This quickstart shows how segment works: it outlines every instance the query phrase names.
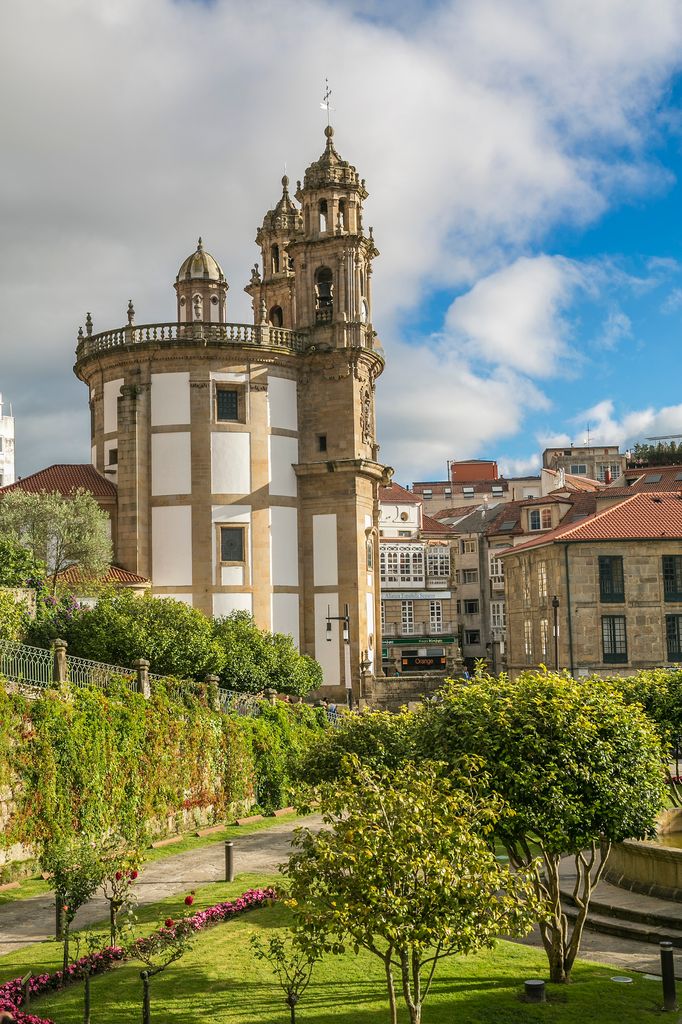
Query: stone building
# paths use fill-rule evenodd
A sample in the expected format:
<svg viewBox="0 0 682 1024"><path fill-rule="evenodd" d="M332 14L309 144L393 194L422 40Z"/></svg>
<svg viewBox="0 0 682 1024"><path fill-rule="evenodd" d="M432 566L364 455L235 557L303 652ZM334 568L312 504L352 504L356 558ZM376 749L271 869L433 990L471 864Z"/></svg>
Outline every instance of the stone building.
<svg viewBox="0 0 682 1024"><path fill-rule="evenodd" d="M378 486L389 479L378 459L374 411L375 383L385 363L372 323L372 262L378 254L371 232L363 227L364 178L336 152L332 128L327 126L324 153L308 167L291 198L288 178L282 178L282 193L256 233L260 256L246 287L253 304L253 324L227 322L228 283L218 262L200 244L183 262L175 280L177 318L165 324L136 325L132 302L124 327L94 334L90 313L78 340L75 373L88 386L92 427L92 464L117 486L116 562L125 569L152 579L153 594L170 595L216 617L244 610L262 627L291 634L302 650L321 662L328 694L340 698L349 687L359 692L361 668L371 674L380 645L378 562Z"/></svg>
<svg viewBox="0 0 682 1024"><path fill-rule="evenodd" d="M383 669L390 676L426 672L452 673L458 669L460 657L454 588L454 546L458 542L452 528L425 515L420 498L396 484L380 488L380 550L382 650Z"/></svg>
<svg viewBox="0 0 682 1024"><path fill-rule="evenodd" d="M578 674L630 673L639 669L682 662L682 496L673 493L639 492L587 517L568 516L542 534L500 553L506 580L508 666L512 675L542 663Z"/></svg>
<svg viewBox="0 0 682 1024"><path fill-rule="evenodd" d="M582 476L605 483L617 480L625 471L627 463L626 455L620 452L618 445L576 446L546 448L543 453L543 468L559 470L574 476Z"/></svg>
<svg viewBox="0 0 682 1024"><path fill-rule="evenodd" d="M484 503L492 505L521 498L535 497L542 493L540 476L509 478L500 477L497 464L494 460L448 460L448 479L436 481L415 481L411 489L423 500L430 515L453 508L466 507L475 508Z"/></svg>
<svg viewBox="0 0 682 1024"><path fill-rule="evenodd" d="M10 409L10 414L4 414L2 395L0 393L0 487L10 485L15 481L15 421Z"/></svg>

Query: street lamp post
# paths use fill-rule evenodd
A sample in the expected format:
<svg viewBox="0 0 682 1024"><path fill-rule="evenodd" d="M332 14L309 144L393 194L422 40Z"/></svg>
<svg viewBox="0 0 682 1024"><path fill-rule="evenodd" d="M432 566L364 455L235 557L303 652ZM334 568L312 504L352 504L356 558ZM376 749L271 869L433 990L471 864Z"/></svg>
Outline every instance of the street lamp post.
<svg viewBox="0 0 682 1024"><path fill-rule="evenodd" d="M552 599L553 619L554 651L554 666L556 672L559 668L559 636L558 615L558 611L560 603L558 596L554 595Z"/></svg>
<svg viewBox="0 0 682 1024"><path fill-rule="evenodd" d="M352 682L350 676L350 623L349 606L347 602L344 606L344 614L341 616L331 616L329 605L326 620L326 638L327 642L332 642L332 622L337 621L342 623L342 634L344 646L344 667L346 695L348 706L352 708Z"/></svg>

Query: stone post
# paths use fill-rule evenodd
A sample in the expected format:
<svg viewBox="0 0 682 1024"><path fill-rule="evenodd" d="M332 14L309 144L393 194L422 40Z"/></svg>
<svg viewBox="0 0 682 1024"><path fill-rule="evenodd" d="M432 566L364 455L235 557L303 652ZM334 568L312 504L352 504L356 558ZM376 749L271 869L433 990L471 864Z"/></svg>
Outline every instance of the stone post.
<svg viewBox="0 0 682 1024"><path fill-rule="evenodd" d="M53 682L60 685L66 683L67 679L67 642L62 639L55 639L52 644L53 656L53 667L52 676Z"/></svg>
<svg viewBox="0 0 682 1024"><path fill-rule="evenodd" d="M219 685L219 676L215 674L207 674L205 678L205 683L208 688L214 687L217 689ZM212 709L216 711L220 710L220 706L217 692L212 703ZM209 693L209 700L210 698L210 691Z"/></svg>
<svg viewBox="0 0 682 1024"><path fill-rule="evenodd" d="M137 675L137 692L142 694L148 700L151 694L149 678L149 668L150 664L148 660L142 658L135 660L134 665Z"/></svg>
<svg viewBox="0 0 682 1024"><path fill-rule="evenodd" d="M276 704L277 694L275 690L271 688L266 688L264 691L264 695L265 699L269 701L270 704L274 705Z"/></svg>

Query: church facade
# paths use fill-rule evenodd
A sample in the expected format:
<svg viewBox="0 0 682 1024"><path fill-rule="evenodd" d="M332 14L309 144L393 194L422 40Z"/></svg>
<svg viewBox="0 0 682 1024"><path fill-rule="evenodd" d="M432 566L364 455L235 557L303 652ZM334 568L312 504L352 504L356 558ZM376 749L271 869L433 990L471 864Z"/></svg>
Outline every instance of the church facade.
<svg viewBox="0 0 682 1024"><path fill-rule="evenodd" d="M75 372L90 390L92 465L117 485L115 559L124 569L151 578L153 593L181 599L213 617L246 610L262 628L292 634L301 651L320 660L329 694L340 697L350 688L360 697L363 673L372 674L381 643L377 489L389 476L379 461L375 430L375 385L385 363L372 323L371 266L378 252L362 221L365 184L354 167L340 158L328 126L324 153L307 170L291 199L288 178L282 178L282 196L256 233L261 255L246 287L253 306L253 324L230 324L227 315L228 284L218 262L200 245L181 265L175 284L177 315L171 323L137 325L131 303L125 327L94 334L90 315L78 339Z"/></svg>

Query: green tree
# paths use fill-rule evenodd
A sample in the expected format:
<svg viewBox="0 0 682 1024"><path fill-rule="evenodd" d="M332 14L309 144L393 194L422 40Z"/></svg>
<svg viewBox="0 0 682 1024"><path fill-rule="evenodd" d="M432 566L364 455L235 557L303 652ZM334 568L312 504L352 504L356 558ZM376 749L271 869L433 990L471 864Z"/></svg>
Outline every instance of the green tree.
<svg viewBox="0 0 682 1024"><path fill-rule="evenodd" d="M12 535L0 535L0 587L24 587L44 578L46 571L46 565L38 559Z"/></svg>
<svg viewBox="0 0 682 1024"><path fill-rule="evenodd" d="M140 960L147 968L139 973L143 985L142 1024L151 1024L150 982L151 978L161 973L178 960L190 949L195 932L193 926L187 918L176 921L168 917L163 927L149 935L130 939L126 946L126 953L129 958Z"/></svg>
<svg viewBox="0 0 682 1024"><path fill-rule="evenodd" d="M302 754L295 773L298 781L311 785L337 780L350 766L349 755L356 755L364 766L378 772L396 770L407 760L415 758L414 715L406 711L397 714L367 709L358 714L340 716L336 727L318 735Z"/></svg>
<svg viewBox="0 0 682 1024"><path fill-rule="evenodd" d="M290 694L304 694L322 684L322 673L319 664L310 657L300 655L296 650L292 638L283 634L273 634L258 628L249 614L245 612L236 612L231 615L217 620L213 624L213 634L222 651L223 661L219 674L222 686L231 689L258 693L268 687Z"/></svg>
<svg viewBox="0 0 682 1024"><path fill-rule="evenodd" d="M0 590L0 638L5 640L16 641L22 640L28 625L28 620L26 608L23 603L16 600L11 592Z"/></svg>
<svg viewBox="0 0 682 1024"><path fill-rule="evenodd" d="M133 887L138 877L142 854L138 843L130 842L124 836L112 834L108 839L100 854L102 867L102 874L100 886L102 893L109 904L110 920L110 945L116 945L119 933L118 917L122 910L131 908L134 900Z"/></svg>
<svg viewBox="0 0 682 1024"><path fill-rule="evenodd" d="M52 592L56 591L58 574L71 565L78 565L85 575L102 576L111 562L112 552L108 516L99 506L93 496L85 490L77 490L67 497L55 492L28 493L17 488L5 495L0 502L0 537L12 539L22 545L34 559L45 563L51 582Z"/></svg>
<svg viewBox="0 0 682 1024"><path fill-rule="evenodd" d="M451 685L442 703L425 706L419 714L420 745L423 756L439 756L455 767L463 755L480 758L486 773L489 792L504 799L515 814L500 821L496 830L514 866L533 869L535 890L548 912L539 922L553 982L568 981L579 947L593 889L601 877L612 842L654 835L656 818L664 800L665 788L661 745L651 722L636 704L628 706L612 684L596 679L580 680L548 672L529 672L512 681L479 673L469 685ZM560 860L566 855L574 859L575 873L574 897L578 912L571 932L563 906L559 875ZM541 864L534 859L539 849Z"/></svg>
<svg viewBox="0 0 682 1024"><path fill-rule="evenodd" d="M67 970L69 959L70 927L77 912L93 895L101 883L103 868L92 843L81 837L71 837L64 839L57 839L44 848L41 858L41 867L51 874L58 908L61 908L63 927L63 973Z"/></svg>
<svg viewBox="0 0 682 1024"><path fill-rule="evenodd" d="M354 759L347 779L321 787L318 793L323 820L328 827L316 834L306 829L299 830L294 841L295 850L285 868L297 934L316 951L344 952L346 943L369 951L383 962L392 1024L397 1024L396 975L413 1024L418 1024L437 967L442 958L491 946L496 936L526 934L536 913L529 868L513 872L495 858L489 837L504 811L500 800L479 798L461 779L457 784L441 775L437 766L406 764L395 772L375 775Z"/></svg>
<svg viewBox="0 0 682 1024"><path fill-rule="evenodd" d="M259 936L252 936L251 942L255 959L266 961L270 965L277 980L285 995L285 1003L289 1007L291 1024L296 1024L296 1007L310 982L315 964L321 959L319 951L301 944L296 933L291 932L285 941L279 934L270 938L266 945Z"/></svg>
<svg viewBox="0 0 682 1024"><path fill-rule="evenodd" d="M666 771L670 792L670 799L674 806L682 807L682 784L670 773L670 763L673 758L675 747L682 747L682 671L663 669L641 670L633 676L623 677L612 677L611 682L622 694L627 703L635 703L641 705L658 730L666 755Z"/></svg>

